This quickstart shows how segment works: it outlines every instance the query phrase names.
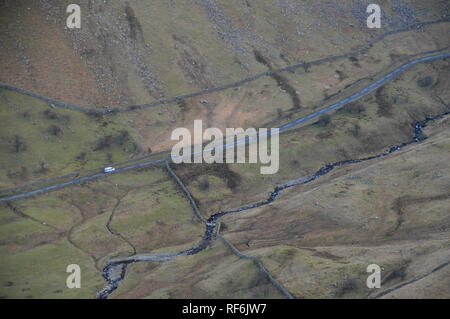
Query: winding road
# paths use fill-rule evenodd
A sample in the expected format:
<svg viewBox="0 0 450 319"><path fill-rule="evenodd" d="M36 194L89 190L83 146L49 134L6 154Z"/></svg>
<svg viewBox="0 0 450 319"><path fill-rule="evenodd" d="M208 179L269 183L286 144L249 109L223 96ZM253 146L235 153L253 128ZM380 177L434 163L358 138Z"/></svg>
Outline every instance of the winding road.
<svg viewBox="0 0 450 319"><path fill-rule="evenodd" d="M70 185L81 183L86 181L152 165L165 163L167 169L170 174L184 191L196 214L205 227L203 238L196 244L190 248L177 252L139 253L128 257L111 259L103 269L103 275L107 281L107 286L98 293L98 298L106 298L119 286L123 279L128 265L135 262L152 261L167 261L182 256L193 255L205 249L214 238L214 234L225 242L235 254L241 258L253 260L258 267L279 290L288 298L293 298L290 293L273 279L256 257L245 255L240 252L219 233L220 221L223 216L267 205L276 200L283 190L294 186L309 183L341 166L370 160L388 155L399 150L408 145L423 140L422 130L428 122L450 113L446 112L442 115L417 122L414 128L414 134L413 139L392 147L388 150L378 154L364 158L336 162L323 167L314 173L276 186L267 199L262 201L245 205L231 210L221 211L211 215L207 220L201 215L195 202L178 177L174 174L169 165L170 157L165 157L133 164L117 168L114 172L106 173L100 172L13 195L1 197L0 202L7 202L41 194ZM279 133L285 131L337 109L368 94L416 64L450 57L449 47L438 50L442 52L421 57L406 62L360 90L332 104L307 115L278 126ZM318 60L313 63L304 62L281 69L268 71L224 86L153 102L144 105L102 110L93 110L61 102L56 103L60 106L88 113L100 113L104 114L121 111L128 111L143 107L166 103L231 87L238 86L263 76L300 67L306 67L310 65L334 60L338 58L353 56L362 52L371 46L371 42L355 52ZM7 89L45 100L50 103L54 103L54 100L36 94L22 89L0 84L0 88ZM224 145L219 148L227 149L239 144L245 143L252 139L247 137ZM379 297L393 290L420 279L421 277L381 293L374 298ZM434 271L450 264L447 262L433 270ZM382 35L380 39L373 39L372 44L387 35ZM191 156L199 153L193 152L183 156ZM261 133L252 138L262 137ZM423 52L420 54L429 54L432 52Z"/></svg>
<svg viewBox="0 0 450 319"><path fill-rule="evenodd" d="M408 25L402 28L388 31L377 36L358 49L343 54L330 56L311 61L302 62L277 69L273 69L244 78L234 82L202 90L186 94L179 95L164 99L157 100L149 103L110 108L108 105L100 109L87 108L81 106L59 101L21 88L5 84L0 84L0 89L6 89L43 100L56 106L83 112L87 114L107 114L121 112L126 112L149 107L181 101L185 99L203 95L232 88L237 87L265 76L269 76L277 73L294 70L300 68L308 68L313 65L318 65L325 62L335 61L339 59L353 57L363 53L370 49L373 45L391 35L399 33L406 32L413 30L417 30L430 25L450 22L450 18L447 14L440 19L430 21L420 22Z"/></svg>
<svg viewBox="0 0 450 319"><path fill-rule="evenodd" d="M419 63L450 57L450 51L438 54L430 55L412 60L404 64L392 71L388 73L378 80L363 88L357 92L334 103L328 106L303 117L291 121L278 127L280 133L301 124L316 118L324 114L341 107L348 103L356 100L366 95L395 77L402 72ZM33 190L0 198L0 202L6 202L28 197L41 194L73 184L81 183L90 180L106 176L110 174L115 174L164 162L171 159L169 157L147 161L118 168L113 172L107 173L101 172L59 183ZM238 140L233 143L229 143L222 146L223 149L247 142L248 138ZM195 155L197 153L192 153L185 156ZM447 50L448 48L442 49Z"/></svg>
<svg viewBox="0 0 450 319"><path fill-rule="evenodd" d="M132 263L139 262L145 262L160 261L165 262L181 256L193 255L205 249L213 239L215 229L217 237L221 239L230 247L233 252L241 258L252 259L260 269L279 290L288 298L294 297L290 293L270 276L256 257L243 254L240 252L222 236L219 234L220 222L225 215L237 213L270 204L278 198L282 191L293 186L307 184L327 174L338 167L351 164L369 161L378 158L384 157L398 151L411 144L419 142L425 138L423 134L423 128L427 126L428 122L441 118L450 114L450 110L434 117L427 117L425 120L417 122L414 126L414 134L412 138L407 141L392 147L385 151L368 157L363 158L340 161L326 165L321 168L314 173L297 179L285 182L276 186L267 199L258 202L245 205L234 209L222 211L213 214L205 221L198 211L198 207L186 188L176 175L172 171L167 161L164 162L171 177L172 175L180 187L185 193L188 200L199 218L205 226L205 231L203 237L199 243L188 249L176 252L139 253L127 257L110 259L103 270L103 276L108 282L106 286L97 294L97 298L103 299L108 297L121 283L125 275L127 266Z"/></svg>

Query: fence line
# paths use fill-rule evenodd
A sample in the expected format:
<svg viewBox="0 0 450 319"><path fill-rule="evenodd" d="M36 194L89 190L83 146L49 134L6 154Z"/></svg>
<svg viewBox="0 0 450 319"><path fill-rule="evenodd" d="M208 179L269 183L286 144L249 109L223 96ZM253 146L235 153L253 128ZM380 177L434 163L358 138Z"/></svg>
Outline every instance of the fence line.
<svg viewBox="0 0 450 319"><path fill-rule="evenodd" d="M175 180L179 186L183 191L188 199L193 209L198 218L202 223L206 223L205 219L204 218L201 214L199 209L197 205L192 197L190 193L179 178L178 177L173 171L170 167L170 166L167 160L166 159L165 164L166 168L168 172Z"/></svg>
<svg viewBox="0 0 450 319"><path fill-rule="evenodd" d="M244 259L249 259L253 261L257 266L262 273L266 276L277 289L289 299L294 299L294 297L280 284L273 278L263 266L261 262L259 261L257 257L253 256L246 255L242 253L234 246L224 237L221 235L217 233L217 237L219 237L237 256Z"/></svg>
<svg viewBox="0 0 450 319"><path fill-rule="evenodd" d="M347 58L361 54L373 46L373 44L380 41L388 36L398 33L405 32L415 29L420 29L424 26L445 22L450 22L450 18L447 14L445 17L440 19L421 23L416 23L400 29L392 30L375 37L359 49L346 53L327 57L307 62L302 62L277 69L270 70L233 82L215 87L202 90L186 94L174 96L166 99L162 99L147 103L138 105L134 105L110 108L106 106L101 109L88 108L72 104L59 101L21 88L5 84L0 84L0 89L5 89L17 92L37 98L41 99L56 106L83 112L89 114L97 114L102 115L119 112L125 112L165 104L181 101L185 99L231 88L240 86L245 83L253 81L259 78L277 73L294 70L302 67L306 69L313 65L322 64L320 63L335 61L342 58Z"/></svg>
<svg viewBox="0 0 450 319"><path fill-rule="evenodd" d="M267 271L256 257L243 254L235 247L225 238L219 234L220 222L218 223L214 223L216 227L218 227L217 231L216 236L222 240L237 256L244 259L250 259L256 264L259 269L279 291L283 294L289 299L294 299L292 295L273 278ZM188 199L194 211L197 216L202 222L206 224L206 221L201 214L197 205L192 197L190 193L179 178L173 171L170 167L169 163L166 159L165 165L168 172L175 180L179 186L183 191Z"/></svg>

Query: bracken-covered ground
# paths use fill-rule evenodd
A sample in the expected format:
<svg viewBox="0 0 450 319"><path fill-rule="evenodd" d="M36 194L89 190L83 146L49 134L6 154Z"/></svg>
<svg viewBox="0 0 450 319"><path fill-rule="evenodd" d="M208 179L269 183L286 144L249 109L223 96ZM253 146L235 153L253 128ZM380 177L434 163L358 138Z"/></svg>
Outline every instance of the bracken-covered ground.
<svg viewBox="0 0 450 319"><path fill-rule="evenodd" d="M1 42L0 83L20 87L54 99L95 109L144 103L230 83L261 72L356 50L378 35L419 22L436 20L449 13L444 1L381 1L384 25L379 31L366 29L366 1L237 1L79 1L82 11L82 29L65 29L66 2L13 0L0 3ZM382 290L393 288L381 298L450 298L449 267L441 266L450 260L449 219L450 189L449 144L449 116L430 122L424 132L428 138L383 158L341 167L313 182L288 189L272 204L225 217L222 221L220 233L246 255L257 256L269 273L296 298L375 298L380 291L366 289L367 265L374 263L382 265ZM272 127L305 115L357 91L405 62L408 56L449 46L449 22L441 22L390 35L356 56L264 76L232 88L130 112L94 116L62 108L16 92L0 89L0 188L3 194L14 192L11 188L70 173L85 175L99 167L152 156L171 147L170 133L177 127L192 128L194 119L202 119L205 127ZM106 285L101 273L109 258L149 252L175 252L192 247L203 237L204 227L196 218L184 194L161 164L71 186L42 195L0 204L0 298L92 298ZM450 68L449 58L416 65L370 94L321 119L280 135L280 170L275 175L260 175L257 164L196 164L171 166L197 202L203 216L265 199L277 184L313 173L327 163L373 155L412 138L416 121L448 111ZM284 298L250 260L238 258L222 241L214 239L204 251L165 262L134 263L128 266L124 281L110 298ZM66 266L75 263L82 268L82 289L66 288Z"/></svg>

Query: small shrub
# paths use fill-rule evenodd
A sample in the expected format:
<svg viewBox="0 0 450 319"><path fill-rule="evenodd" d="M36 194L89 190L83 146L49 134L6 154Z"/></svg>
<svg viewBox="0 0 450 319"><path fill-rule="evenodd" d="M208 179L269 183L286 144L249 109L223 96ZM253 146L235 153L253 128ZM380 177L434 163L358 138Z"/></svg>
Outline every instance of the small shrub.
<svg viewBox="0 0 450 319"><path fill-rule="evenodd" d="M63 131L59 127L55 125L51 125L48 129L49 134L56 136L60 135L62 132Z"/></svg>
<svg viewBox="0 0 450 319"><path fill-rule="evenodd" d="M291 166L296 167L299 165L299 161L295 159L293 160L291 160L290 164Z"/></svg>
<svg viewBox="0 0 450 319"><path fill-rule="evenodd" d="M22 138L18 135L15 135L14 138L14 149L16 153L18 153L27 149L27 147L25 143Z"/></svg>
<svg viewBox="0 0 450 319"><path fill-rule="evenodd" d="M78 160L84 161L86 158L86 154L87 156L86 152L82 152L75 158Z"/></svg>
<svg viewBox="0 0 450 319"><path fill-rule="evenodd" d="M48 109L46 109L43 113L47 119L58 119L58 115L54 112Z"/></svg>
<svg viewBox="0 0 450 319"><path fill-rule="evenodd" d="M383 87L379 87L381 88L377 89L375 95L376 101L378 105L378 109L377 113L381 116L388 117L392 116L392 105L388 100L386 96L383 92Z"/></svg>
<svg viewBox="0 0 450 319"><path fill-rule="evenodd" d="M112 144L113 140L112 136L103 136L98 138L96 148L95 146L94 151L102 150L103 149L108 147Z"/></svg>
<svg viewBox="0 0 450 319"><path fill-rule="evenodd" d="M331 118L330 115L326 114L322 114L319 119L316 123L319 126L324 127L328 126L331 122Z"/></svg>
<svg viewBox="0 0 450 319"><path fill-rule="evenodd" d="M339 297L343 296L345 294L356 290L358 285L356 280L352 278L346 277L341 283L338 287L337 292L336 290L336 295Z"/></svg>
<svg viewBox="0 0 450 319"><path fill-rule="evenodd" d="M210 186L209 182L207 178L203 178L200 182L199 187L202 191L205 191L209 189L210 187Z"/></svg>
<svg viewBox="0 0 450 319"><path fill-rule="evenodd" d="M348 103L341 108L341 112L343 112L351 114L358 114L363 112L366 110L364 106L361 103L357 102L352 102Z"/></svg>
<svg viewBox="0 0 450 319"><path fill-rule="evenodd" d="M418 82L419 87L427 87L431 85L433 81L432 77L430 76L425 76L425 77L418 79L417 84Z"/></svg>
<svg viewBox="0 0 450 319"><path fill-rule="evenodd" d="M391 273L390 273L384 278L384 282L387 282L391 280L400 279L400 281L403 281L405 278L407 274L406 275L406 270L408 265L405 263L406 264L401 264L399 265L394 267Z"/></svg>
<svg viewBox="0 0 450 319"><path fill-rule="evenodd" d="M228 229L227 224L226 224L223 222L221 222L220 225L220 230L226 231Z"/></svg>
<svg viewBox="0 0 450 319"><path fill-rule="evenodd" d="M277 118L280 119L282 117L283 113L282 109L280 108L278 108L277 111Z"/></svg>
<svg viewBox="0 0 450 319"><path fill-rule="evenodd" d="M48 170L48 168L44 166L46 165L44 161L42 161L39 163L39 167L34 171L36 174L42 174L47 172Z"/></svg>
<svg viewBox="0 0 450 319"><path fill-rule="evenodd" d="M117 136L115 138L115 142L120 145L122 145L126 143L129 139L129 132L126 130L121 130Z"/></svg>

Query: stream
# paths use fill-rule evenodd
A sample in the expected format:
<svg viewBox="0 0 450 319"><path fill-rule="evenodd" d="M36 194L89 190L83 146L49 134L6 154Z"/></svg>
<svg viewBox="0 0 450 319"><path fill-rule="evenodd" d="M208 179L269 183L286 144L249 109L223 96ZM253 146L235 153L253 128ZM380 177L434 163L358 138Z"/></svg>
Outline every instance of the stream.
<svg viewBox="0 0 450 319"><path fill-rule="evenodd" d="M122 282L125 276L127 267L130 263L155 261L164 262L182 256L193 255L205 249L213 239L213 235L216 228L222 217L228 214L240 212L270 204L277 199L283 190L298 185L309 183L327 174L336 168L345 165L363 162L378 158L384 157L392 153L396 152L409 145L415 143L425 140L426 136L423 133L423 129L427 126L428 122L442 118L450 113L450 110L439 115L432 117L428 117L421 121L416 122L414 126L414 135L410 140L391 147L387 150L381 153L367 157L356 159L339 161L323 166L313 174L302 177L298 179L288 181L275 187L267 199L254 203L245 205L235 209L227 210L218 212L210 216L205 223L205 231L203 237L199 243L188 249L179 252L165 253L151 253L135 254L131 256L122 258L111 259L107 265L103 268L103 276L106 280L107 284L97 295L97 299L106 299Z"/></svg>

